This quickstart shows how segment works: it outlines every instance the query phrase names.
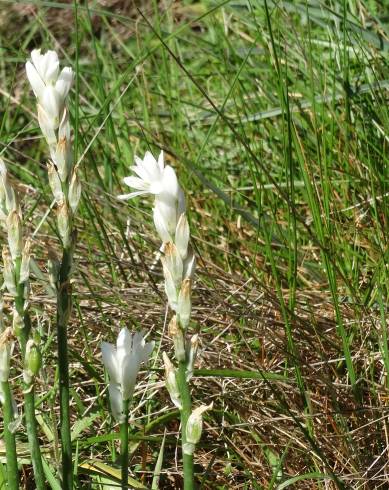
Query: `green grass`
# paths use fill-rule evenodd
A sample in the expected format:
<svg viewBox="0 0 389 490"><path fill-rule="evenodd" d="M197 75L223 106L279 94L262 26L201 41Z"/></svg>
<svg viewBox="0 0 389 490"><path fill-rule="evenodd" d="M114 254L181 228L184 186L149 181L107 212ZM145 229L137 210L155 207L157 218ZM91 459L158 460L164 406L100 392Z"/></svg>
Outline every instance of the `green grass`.
<svg viewBox="0 0 389 490"><path fill-rule="evenodd" d="M24 75L24 62L34 47L57 48L62 61L78 69L77 83L71 94L76 153L82 168L84 194L79 217L74 319L70 328L73 393L73 421L76 425L79 488L104 488L97 464L105 464L117 472L118 431L110 419L99 348L101 340L113 340L121 325L146 329L161 348L171 349L164 325L165 307L160 267L151 269L159 244L153 233L150 200L137 198L125 205L116 200L135 154L164 149L188 196L190 225L200 265L194 290L194 330L201 331L201 350L193 390L194 401L214 401L214 411L206 416L205 435L196 457L200 488L318 488L385 488L387 468L386 416L389 358L387 331L388 257L389 25L383 1L259 1L244 0L161 3L115 1L110 8L91 1L89 6L58 2L3 2L0 17L0 85L2 101L1 144L4 157L21 193L27 228L35 230L50 203L45 167L46 149L37 124L33 99ZM161 357L157 357L152 374L144 376L137 392L131 466L136 480L151 486L155 466L161 467L160 488L180 488L182 482L175 458L177 422L166 391L162 388ZM53 304L43 283L34 282L32 308L47 347L40 387L42 420L50 428L58 417L52 339ZM54 214L45 219L35 238L34 257L44 271L48 246L56 248ZM55 489L57 456L42 427L42 440L47 446L45 469ZM22 428L18 433L20 444L27 442ZM163 463L159 451L164 439Z"/></svg>

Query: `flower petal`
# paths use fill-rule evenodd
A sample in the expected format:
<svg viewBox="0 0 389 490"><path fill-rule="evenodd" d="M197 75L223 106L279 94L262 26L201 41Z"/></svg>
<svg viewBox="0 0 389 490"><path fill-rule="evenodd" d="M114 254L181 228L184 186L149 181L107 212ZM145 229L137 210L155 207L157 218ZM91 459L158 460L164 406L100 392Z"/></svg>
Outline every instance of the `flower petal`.
<svg viewBox="0 0 389 490"><path fill-rule="evenodd" d="M43 92L45 88L45 85L43 81L33 64L29 61L27 61L26 65L25 65L27 77L29 81L35 95L38 99L42 97Z"/></svg>
<svg viewBox="0 0 389 490"><path fill-rule="evenodd" d="M163 171L163 175L162 180L163 185L164 193L168 194L176 199L177 200L179 187L177 178L176 174L174 170L171 166L166 166Z"/></svg>
<svg viewBox="0 0 389 490"><path fill-rule="evenodd" d="M117 355L115 347L111 344L103 341L101 345L102 359L105 367L109 374L110 381L114 383L120 383L120 374L118 370Z"/></svg>
<svg viewBox="0 0 389 490"><path fill-rule="evenodd" d="M126 356L131 355L132 345L132 336L129 331L125 326L120 332L117 339L117 364L119 369L119 373L121 377L123 363ZM122 381L122 378L119 379Z"/></svg>
<svg viewBox="0 0 389 490"><path fill-rule="evenodd" d="M158 206L155 206L153 210L153 216L154 222L157 232L164 243L173 241L172 240L172 238L168 230L167 225L163 216Z"/></svg>
<svg viewBox="0 0 389 490"><path fill-rule="evenodd" d="M122 200L128 200L133 198L134 197L141 195L147 194L147 191L137 191L135 192L134 192L127 194L118 195L117 198L117 199Z"/></svg>
<svg viewBox="0 0 389 490"><path fill-rule="evenodd" d="M111 409L113 417L120 423L124 422L123 405L123 399L121 391L119 385L114 383L110 383L108 387L109 392Z"/></svg>
<svg viewBox="0 0 389 490"><path fill-rule="evenodd" d="M162 150L159 155L158 160L158 165L162 175L164 168L164 154L163 150Z"/></svg>
<svg viewBox="0 0 389 490"><path fill-rule="evenodd" d="M123 178L123 182L128 186L136 189L148 192L149 190L149 183L145 182L145 181L137 177L132 176L128 176L128 177Z"/></svg>
<svg viewBox="0 0 389 490"><path fill-rule="evenodd" d="M136 378L138 374L140 365L140 361L138 352L134 352L130 353L132 354L125 357L122 366L122 382L123 400L128 400L132 397L134 390L136 382Z"/></svg>
<svg viewBox="0 0 389 490"><path fill-rule="evenodd" d="M57 92L62 99L64 101L69 92L73 82L73 72L71 67L66 67L62 69L62 70L57 81L56 80L55 88Z"/></svg>

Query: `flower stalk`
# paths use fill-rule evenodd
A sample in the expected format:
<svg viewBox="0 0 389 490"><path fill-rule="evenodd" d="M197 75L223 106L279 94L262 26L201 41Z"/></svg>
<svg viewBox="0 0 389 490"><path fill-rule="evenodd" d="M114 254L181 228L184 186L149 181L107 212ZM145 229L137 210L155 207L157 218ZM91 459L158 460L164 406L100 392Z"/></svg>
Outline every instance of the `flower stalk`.
<svg viewBox="0 0 389 490"><path fill-rule="evenodd" d="M73 163L69 114L66 103L68 94L73 83L74 75L71 67L66 67L59 71L59 62L57 52L51 51L41 55L40 50L32 50L31 58L26 64L26 73L37 100L37 108L39 125L48 145L51 159L48 164L48 178L50 187L57 205L57 225L62 247L62 257L60 261L50 259L52 266L55 261L55 267L50 267L50 282L55 288L57 292L57 315L56 320L58 348L59 382L62 467L62 485L65 490L71 490L73 486L72 452L70 416L69 375L68 346L67 329L72 309L72 296L71 275L76 235L74 224L74 218L81 196L81 187L78 176L78 168Z"/></svg>
<svg viewBox="0 0 389 490"><path fill-rule="evenodd" d="M15 435L12 427L15 421L14 412L14 402L9 381L10 359L13 347L13 333L12 328L4 329L2 318L2 305L1 303L0 320L1 333L0 340L0 399L3 409L4 435L6 453L8 489L15 490L19 488L18 481L18 467L16 445Z"/></svg>
<svg viewBox="0 0 389 490"><path fill-rule="evenodd" d="M123 400L123 420L120 426L120 435L121 445L120 449L121 471L121 482L122 490L128 490L128 471L129 451L128 447L129 441L129 436L128 432L129 428L129 424L128 420L129 416L129 400Z"/></svg>
<svg viewBox="0 0 389 490"><path fill-rule="evenodd" d="M19 476L17 457L15 434L10 428L14 422L14 418L13 399L9 381L1 381L1 398L3 409L4 437L6 453L7 473L7 488L10 490L15 490L19 489Z"/></svg>
<svg viewBox="0 0 389 490"><path fill-rule="evenodd" d="M194 478L193 457L195 446L200 440L202 428L201 412L211 407L200 407L192 411L192 404L189 383L192 376L198 348L198 334L188 338L187 331L189 327L192 307L191 298L192 283L195 267L195 257L190 245L190 230L185 211L186 206L184 194L179 184L173 168L164 164L163 152L155 159L150 152L146 152L144 159L135 158L136 165L131 168L137 176L126 177L123 182L136 190L129 194L121 195L118 199L127 199L144 194L151 194L155 196L153 215L156 230L163 243L161 249L163 253L161 260L165 282L165 291L169 305L174 314L169 324L169 334L173 343L175 355L178 364L176 368L164 351L163 356L165 371L165 383L173 403L180 410L181 422L181 436L183 463L184 490L194 489Z"/></svg>
<svg viewBox="0 0 389 490"><path fill-rule="evenodd" d="M27 433L35 480L35 485L38 490L44 490L46 487L35 414L35 402L34 379L40 368L40 354L39 347L31 338L31 324L28 310L29 284L30 240L26 240L23 247L22 218L20 208L18 204L15 192L9 182L7 170L4 162L0 159L0 198L1 216L5 217L5 225L8 237L8 246L3 247L3 273L5 286L13 300L13 333L18 339L24 366L23 381L24 403ZM31 363L32 358L28 346L34 343L34 355L39 362ZM25 376L28 371L29 376Z"/></svg>

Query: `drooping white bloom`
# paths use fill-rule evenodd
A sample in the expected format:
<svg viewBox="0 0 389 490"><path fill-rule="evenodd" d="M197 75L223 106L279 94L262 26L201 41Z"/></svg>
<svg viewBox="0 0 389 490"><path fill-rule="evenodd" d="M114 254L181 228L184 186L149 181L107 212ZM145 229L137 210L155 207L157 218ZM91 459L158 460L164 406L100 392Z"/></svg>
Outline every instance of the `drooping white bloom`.
<svg viewBox="0 0 389 490"><path fill-rule="evenodd" d="M49 51L42 55L40 49L36 49L31 52L31 60L26 62L26 73L34 93L38 100L38 113L40 126L45 136L49 140L49 144L53 143L53 136L52 131L58 128L63 110L66 98L73 82L73 70L69 67L65 67L59 73L59 62L57 53L54 51Z"/></svg>
<svg viewBox="0 0 389 490"><path fill-rule="evenodd" d="M114 417L120 422L123 421L123 401L129 400L132 396L134 390L136 379L138 373L142 362L147 362L154 347L154 342L146 343L142 333L138 332L132 335L127 328L123 328L120 332L117 339L116 347L112 344L103 341L101 346L103 362L108 372L110 380L109 385L109 390L111 406Z"/></svg>

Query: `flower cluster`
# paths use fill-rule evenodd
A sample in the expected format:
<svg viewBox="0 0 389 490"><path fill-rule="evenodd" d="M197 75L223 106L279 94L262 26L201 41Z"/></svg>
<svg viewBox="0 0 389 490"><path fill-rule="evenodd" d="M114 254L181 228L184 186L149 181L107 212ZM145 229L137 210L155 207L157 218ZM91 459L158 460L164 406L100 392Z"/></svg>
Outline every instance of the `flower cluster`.
<svg viewBox="0 0 389 490"><path fill-rule="evenodd" d="M69 113L66 103L67 97L72 85L74 77L72 68L66 67L59 71L59 62L57 52L49 51L43 55L39 49L31 51L31 59L26 64L26 70L27 76L37 100L38 119L40 127L49 147L51 160L48 164L48 171L49 183L58 207L57 216L58 228L64 247L68 247L71 241L72 217L78 206L81 194L81 186L77 174L77 167L73 166L73 161L70 130Z"/></svg>
<svg viewBox="0 0 389 490"><path fill-rule="evenodd" d="M188 222L185 213L186 206L184 194L178 182L175 172L171 166L165 164L162 151L157 161L150 152L146 152L144 159L135 158L136 165L131 168L137 176L131 176L124 178L124 183L129 186L138 189L134 192L119 196L119 199L129 199L136 196L149 193L155 196L154 203L153 216L156 229L163 243L162 249L163 253L162 261L165 280L165 289L170 307L176 312L182 327L186 328L189 322L191 307L190 295L191 291L191 283L195 267L195 257L189 245L190 232Z"/></svg>
<svg viewBox="0 0 389 490"><path fill-rule="evenodd" d="M138 373L142 362L147 362L154 347L154 342L146 343L144 339L143 334L138 332L132 335L129 332L127 328L123 328L118 335L116 347L112 344L103 341L101 346L103 362L109 374L109 391L112 413L116 420L123 423L123 418L126 416L123 411L123 402L131 399L134 390L136 379Z"/></svg>
<svg viewBox="0 0 389 490"><path fill-rule="evenodd" d="M15 298L22 287L24 301L27 303L29 292L30 252L31 243L29 239L25 240L23 245L22 226L22 219L21 210L17 200L15 192L9 181L7 169L3 160L0 159L0 194L1 220L2 220L7 232L8 245L4 245L2 250L3 266L3 277L5 286L11 296ZM13 324L16 331L21 322L20 313L14 308L14 317Z"/></svg>
<svg viewBox="0 0 389 490"><path fill-rule="evenodd" d="M164 157L161 151L157 161L150 152L146 152L144 159L135 158L136 165L131 168L136 175L124 178L124 183L136 191L118 197L122 199L127 199L144 194L152 194L154 198L153 216L156 229L163 243L161 249L163 253L161 259L165 282L165 289L169 305L175 313L169 324L169 334L174 344L175 356L180 365L180 369L184 368L186 383L193 374L193 366L196 358L198 347L198 334L193 335L189 340L185 337L190 322L191 312L191 292L193 276L195 268L195 257L189 243L190 239L190 230L185 211L186 206L184 194L178 182L175 172L171 166L164 164ZM202 428L202 413L211 407L201 406L193 411L189 419L191 423L186 426L185 430L183 450L187 454L193 454L194 446L199 440ZM176 407L183 411L189 408L184 406L178 379L178 372L164 351L163 358L165 369L165 383L172 401Z"/></svg>

